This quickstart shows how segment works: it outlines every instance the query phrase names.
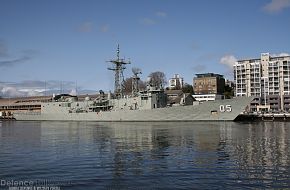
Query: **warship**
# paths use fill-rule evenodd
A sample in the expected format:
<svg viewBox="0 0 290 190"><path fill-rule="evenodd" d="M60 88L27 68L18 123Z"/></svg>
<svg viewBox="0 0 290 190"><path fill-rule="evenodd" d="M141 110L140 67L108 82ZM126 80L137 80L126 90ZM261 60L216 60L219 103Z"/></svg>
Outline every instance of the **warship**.
<svg viewBox="0 0 290 190"><path fill-rule="evenodd" d="M16 120L63 121L105 121L110 122L131 121L135 122L138 121L142 122L157 121L234 121L238 119L240 114L244 112L252 99L248 97L242 97L231 99L218 100L205 102L191 101L187 102L185 96L181 98L179 104L167 105L167 96L162 87L153 85L149 82L145 90L140 91L138 85L140 70L137 69L133 70L132 85L132 94L128 95L124 95L123 90L123 72L125 65L130 63L119 57L119 45L117 51L117 58L109 61L113 66L107 69L115 71L115 86L114 93L105 93L101 90L98 97L94 99L87 97L84 100L80 101L77 96L73 96L62 94L53 97L50 102L41 102L41 111L37 112L34 111L16 112L12 114Z"/></svg>

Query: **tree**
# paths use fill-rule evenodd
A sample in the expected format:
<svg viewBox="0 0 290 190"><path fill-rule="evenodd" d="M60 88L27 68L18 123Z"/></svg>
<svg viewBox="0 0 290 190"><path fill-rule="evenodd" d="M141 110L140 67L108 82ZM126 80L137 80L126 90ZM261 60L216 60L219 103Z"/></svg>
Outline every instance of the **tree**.
<svg viewBox="0 0 290 190"><path fill-rule="evenodd" d="M193 86L189 84L186 83L182 88L183 93L188 93L193 94Z"/></svg>
<svg viewBox="0 0 290 190"><path fill-rule="evenodd" d="M132 91L132 77L128 78L126 78L123 83L124 91L122 91L126 94L130 94Z"/></svg>
<svg viewBox="0 0 290 190"><path fill-rule="evenodd" d="M166 77L164 73L159 71L155 71L157 72L153 72L149 74L151 75L147 76L151 79L149 81L150 85L157 87L163 88L167 83Z"/></svg>
<svg viewBox="0 0 290 190"><path fill-rule="evenodd" d="M123 84L124 88L124 93L127 94L131 94L132 92L132 77L127 78L125 79ZM140 91L145 90L146 86L146 83L141 80L140 79L138 83L139 89Z"/></svg>
<svg viewBox="0 0 290 190"><path fill-rule="evenodd" d="M224 94L225 98L228 99L232 98L234 95L234 89L228 85L225 85L225 89Z"/></svg>

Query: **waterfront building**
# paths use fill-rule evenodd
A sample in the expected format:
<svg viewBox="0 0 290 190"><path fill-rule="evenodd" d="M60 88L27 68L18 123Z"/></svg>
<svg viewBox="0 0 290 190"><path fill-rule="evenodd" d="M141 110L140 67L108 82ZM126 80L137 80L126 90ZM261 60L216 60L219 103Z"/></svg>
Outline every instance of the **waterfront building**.
<svg viewBox="0 0 290 190"><path fill-rule="evenodd" d="M223 94L224 92L225 84L225 80L223 76L223 75L211 73L206 73L204 74L196 74L196 76L193 80L194 93L197 94Z"/></svg>
<svg viewBox="0 0 290 190"><path fill-rule="evenodd" d="M196 100L201 101L211 101L219 99L224 99L224 95L223 95L225 87L225 80L223 76L223 75L211 73L206 73L202 74L196 74L196 76L193 80L194 95L193 96Z"/></svg>
<svg viewBox="0 0 290 190"><path fill-rule="evenodd" d="M182 77L181 78L179 74L174 74L173 78L170 78L169 81L169 89L182 89L182 88L184 85L184 79Z"/></svg>
<svg viewBox="0 0 290 190"><path fill-rule="evenodd" d="M260 111L261 109L265 110L278 111L282 110L289 111L290 109L290 56L272 56L268 53L262 53L260 58L252 59L238 60L234 65L235 96L252 96L256 98L252 102L250 107L252 111Z"/></svg>

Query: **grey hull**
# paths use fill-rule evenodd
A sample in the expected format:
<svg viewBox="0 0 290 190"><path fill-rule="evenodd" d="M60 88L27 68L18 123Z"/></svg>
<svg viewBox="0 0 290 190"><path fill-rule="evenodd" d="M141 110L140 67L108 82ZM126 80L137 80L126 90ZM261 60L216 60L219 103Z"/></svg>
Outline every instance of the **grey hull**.
<svg viewBox="0 0 290 190"><path fill-rule="evenodd" d="M180 106L172 107L160 108L149 110L126 110L99 112L75 113L60 113L56 112L46 113L22 113L14 114L15 120L37 120L72 121L233 121L240 113L244 111L246 106L251 103L251 98L244 97L242 98L230 99L224 100L214 101L192 106ZM229 106L231 110L224 109Z"/></svg>

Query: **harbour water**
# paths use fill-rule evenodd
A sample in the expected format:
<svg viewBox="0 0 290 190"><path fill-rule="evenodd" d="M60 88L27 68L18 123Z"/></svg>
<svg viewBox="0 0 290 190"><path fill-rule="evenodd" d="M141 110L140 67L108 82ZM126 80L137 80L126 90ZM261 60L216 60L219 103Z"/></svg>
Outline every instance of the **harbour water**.
<svg viewBox="0 0 290 190"><path fill-rule="evenodd" d="M254 189L275 188L279 189L290 188L290 123L284 122L239 123L229 122L210 122L136 123L107 123L85 122L40 122L0 121L0 189L12 189L16 187L35 187L48 186L55 189L186 189Z"/></svg>

